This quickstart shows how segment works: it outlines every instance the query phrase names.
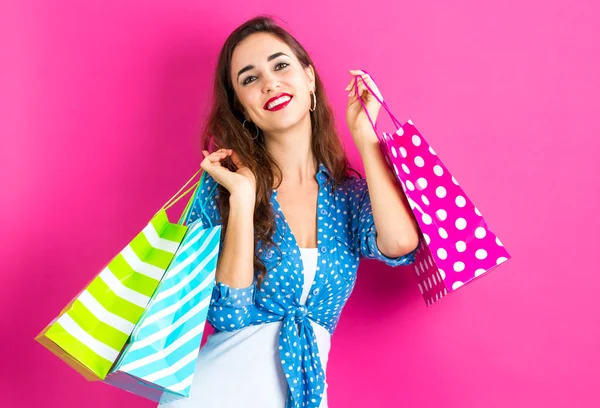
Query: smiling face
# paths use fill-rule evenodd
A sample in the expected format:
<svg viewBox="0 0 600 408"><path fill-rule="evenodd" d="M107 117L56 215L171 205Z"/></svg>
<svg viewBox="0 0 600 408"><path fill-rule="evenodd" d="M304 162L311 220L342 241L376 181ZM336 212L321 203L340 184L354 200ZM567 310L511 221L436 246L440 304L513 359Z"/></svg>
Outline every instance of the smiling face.
<svg viewBox="0 0 600 408"><path fill-rule="evenodd" d="M253 122L266 134L273 132L280 132L292 127L302 120L307 118L312 102L310 91L315 89L314 72L311 66L304 68L298 60L290 47L275 36L267 33L257 33L251 35L238 44L232 55L231 68L231 77L235 93L242 106L246 119ZM278 106L271 105L276 100L283 103Z"/></svg>

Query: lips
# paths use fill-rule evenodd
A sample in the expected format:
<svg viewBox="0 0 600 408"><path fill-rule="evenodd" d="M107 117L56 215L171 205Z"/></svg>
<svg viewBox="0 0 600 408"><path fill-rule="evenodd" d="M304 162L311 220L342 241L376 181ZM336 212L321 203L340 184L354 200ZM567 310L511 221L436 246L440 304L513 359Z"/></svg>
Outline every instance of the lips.
<svg viewBox="0 0 600 408"><path fill-rule="evenodd" d="M292 95L291 95L287 93L281 93L271 98L265 103L264 108L265 110L274 111L280 110L284 108L288 105L292 98ZM268 106L273 102L282 97L287 97L291 98L288 101L281 103L277 105L271 109L268 109Z"/></svg>

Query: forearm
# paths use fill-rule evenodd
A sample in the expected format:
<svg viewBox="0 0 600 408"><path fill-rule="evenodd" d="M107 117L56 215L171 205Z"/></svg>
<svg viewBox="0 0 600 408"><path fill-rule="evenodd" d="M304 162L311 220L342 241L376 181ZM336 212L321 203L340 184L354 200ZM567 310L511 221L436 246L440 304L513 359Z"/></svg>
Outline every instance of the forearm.
<svg viewBox="0 0 600 408"><path fill-rule="evenodd" d="M216 271L216 283L222 282L233 288L246 288L253 284L254 258L254 224L253 220L254 208L254 196L249 193L235 192L230 195L230 207L228 224L223 244L223 248L221 248Z"/></svg>
<svg viewBox="0 0 600 408"><path fill-rule="evenodd" d="M397 257L412 251L418 244L418 227L412 211L401 187L397 182L394 175L388 166L382 153L375 135L370 139L365 137L357 145L364 165L366 178L373 214L373 218L377 232L377 244L382 253L390 257Z"/></svg>

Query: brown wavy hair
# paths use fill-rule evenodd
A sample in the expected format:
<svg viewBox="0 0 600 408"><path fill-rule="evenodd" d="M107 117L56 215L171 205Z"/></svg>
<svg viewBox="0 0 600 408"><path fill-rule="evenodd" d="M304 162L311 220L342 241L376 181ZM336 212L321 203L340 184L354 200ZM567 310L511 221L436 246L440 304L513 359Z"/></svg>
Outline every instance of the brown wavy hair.
<svg viewBox="0 0 600 408"><path fill-rule="evenodd" d="M245 119L242 108L236 96L231 79L231 59L235 48L243 40L254 33L270 33L288 45L304 68L313 67L315 74L316 109L310 113L312 126L312 151L317 161L322 163L331 171L333 189L352 172L363 178L355 169L351 168L342 143L335 125L335 115L326 96L324 87L311 59L304 47L287 31L278 25L273 17L266 15L259 15L247 21L234 30L226 40L220 52L215 71L212 105L206 121L201 132L202 148L211 152L220 148L232 149L237 152L242 162L246 164L256 177L256 197L254 215L254 271L259 270L258 287L262 284L267 271L266 267L258 256L258 241L264 250L271 246L277 246L272 238L275 229L275 218L270 202L273 188L279 188L282 177L281 170L265 147L263 132L258 128L258 137L253 140L256 135L256 128L250 125L250 132L241 125ZM222 234L226 233L229 214L229 191L219 184L219 206L222 222ZM229 156L221 164L232 171L236 169ZM279 184L274 187L275 179L280 180ZM276 179L274 171L279 175Z"/></svg>

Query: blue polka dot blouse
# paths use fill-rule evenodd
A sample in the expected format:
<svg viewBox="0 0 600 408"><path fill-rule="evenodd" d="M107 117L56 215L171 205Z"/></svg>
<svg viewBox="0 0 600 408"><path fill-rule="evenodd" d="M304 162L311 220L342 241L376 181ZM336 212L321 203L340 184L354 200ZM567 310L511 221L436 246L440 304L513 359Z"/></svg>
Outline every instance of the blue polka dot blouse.
<svg viewBox="0 0 600 408"><path fill-rule="evenodd" d="M398 258L389 258L380 252L376 243L376 232L366 178L347 177L334 191L330 171L320 162L316 178L319 185L317 212L317 234L318 255L316 273L305 305L299 304L304 282L302 261L297 243L277 202L277 191L273 190L271 205L275 215L276 231L273 237L281 252L274 247L265 251L260 249L258 255L268 269L260 290L256 287L258 273L256 269L254 284L245 288L234 288L220 282L214 287L207 319L216 331L234 331L248 326L283 320L279 341L281 362L288 384L287 408L319 407L324 390L324 376L312 322L319 324L333 334L343 309L355 285L357 268L361 259L375 259L393 267L414 263L416 250ZM218 193L216 182L208 173L193 205L188 224L199 219L207 227L221 224L217 201ZM200 203L204 203L204 211L200 210ZM224 233L220 244L224 242Z"/></svg>

